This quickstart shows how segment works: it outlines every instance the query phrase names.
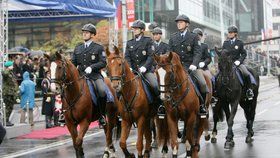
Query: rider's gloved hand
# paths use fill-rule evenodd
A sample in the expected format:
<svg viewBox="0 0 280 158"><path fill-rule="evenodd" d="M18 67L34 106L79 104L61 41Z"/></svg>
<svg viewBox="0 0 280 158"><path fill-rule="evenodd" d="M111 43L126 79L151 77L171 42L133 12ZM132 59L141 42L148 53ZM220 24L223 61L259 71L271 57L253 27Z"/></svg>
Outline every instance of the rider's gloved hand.
<svg viewBox="0 0 280 158"><path fill-rule="evenodd" d="M205 64L204 62L200 62L199 65L200 68L202 68L206 65Z"/></svg>
<svg viewBox="0 0 280 158"><path fill-rule="evenodd" d="M189 69L193 71L195 71L197 68L198 67L194 65L190 65Z"/></svg>
<svg viewBox="0 0 280 158"><path fill-rule="evenodd" d="M147 69L143 66L141 68L140 66L139 72L144 73L145 73Z"/></svg>
<svg viewBox="0 0 280 158"><path fill-rule="evenodd" d="M87 67L85 70L86 75L87 74L90 74L92 72L92 68L91 67Z"/></svg>
<svg viewBox="0 0 280 158"><path fill-rule="evenodd" d="M237 60L233 63L237 66L241 65L240 64L240 61Z"/></svg>

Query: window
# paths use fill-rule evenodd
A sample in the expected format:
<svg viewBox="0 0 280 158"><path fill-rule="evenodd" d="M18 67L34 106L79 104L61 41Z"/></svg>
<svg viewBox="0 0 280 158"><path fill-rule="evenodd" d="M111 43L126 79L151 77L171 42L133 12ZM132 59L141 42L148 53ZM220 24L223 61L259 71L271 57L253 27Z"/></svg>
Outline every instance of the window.
<svg viewBox="0 0 280 158"><path fill-rule="evenodd" d="M280 16L280 9L273 9L272 12L273 17L277 17Z"/></svg>

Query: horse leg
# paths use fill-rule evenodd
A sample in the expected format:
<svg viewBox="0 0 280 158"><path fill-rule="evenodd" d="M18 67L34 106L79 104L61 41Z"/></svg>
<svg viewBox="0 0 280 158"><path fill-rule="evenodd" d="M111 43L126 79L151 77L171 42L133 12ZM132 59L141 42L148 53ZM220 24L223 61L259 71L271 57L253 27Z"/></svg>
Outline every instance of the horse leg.
<svg viewBox="0 0 280 158"><path fill-rule="evenodd" d="M72 138L73 144L76 154L76 158L81 158L81 156L79 154L78 146L76 145L76 141L78 133L77 129L77 125L76 125L73 123L67 120L67 124L66 125L70 133Z"/></svg>
<svg viewBox="0 0 280 158"><path fill-rule="evenodd" d="M150 123L154 123L154 120L153 122L149 121L152 119L146 119L146 123L147 122L144 128L144 132L146 141L144 155L144 157L149 158L150 156L151 146L152 138L152 134L150 129L145 127L151 127ZM156 141L156 140L157 139L153 140ZM154 127L155 129L155 126Z"/></svg>
<svg viewBox="0 0 280 158"><path fill-rule="evenodd" d="M211 144L212 143L216 143L217 141L217 137L216 139L217 133L217 124L219 120L219 115L223 115L223 113L221 105L221 101L219 98L218 102L217 102L215 107L213 107L213 116L214 126L212 132ZM220 116L221 118L222 120L222 116Z"/></svg>
<svg viewBox="0 0 280 158"><path fill-rule="evenodd" d="M234 138L234 136L232 128L234 123L234 121L233 121L237 111L238 106L238 102L237 101L233 103L231 103L231 111L229 117L227 116L228 120L227 118L228 129L227 133L226 140L224 147L225 149L229 149L234 146L233 136ZM229 106L226 107L229 109ZM225 113L228 115L227 112Z"/></svg>
<svg viewBox="0 0 280 158"><path fill-rule="evenodd" d="M105 125L104 130L106 137L106 147L104 151L103 158L116 157L115 152L115 147L114 147L112 138L113 136L113 129L116 124L117 118L116 113L115 113L110 109L109 108L107 117L108 119L108 123ZM106 105L109 107L113 107L115 105Z"/></svg>
<svg viewBox="0 0 280 158"><path fill-rule="evenodd" d="M146 126L146 121L144 116L142 116L138 119L137 124L138 129L137 132L137 140L136 147L138 154L138 158L142 158L143 157L142 153L143 149L143 138ZM147 140L150 141L145 143L151 143L151 140Z"/></svg>
<svg viewBox="0 0 280 158"><path fill-rule="evenodd" d="M153 118L151 119L150 120L150 124L153 136L153 141L151 146L153 147L151 148L158 148L157 139L156 131L155 122Z"/></svg>
<svg viewBox="0 0 280 158"><path fill-rule="evenodd" d="M78 133L77 139L76 140L76 144L78 147L78 152L81 158L84 158L84 154L82 146L83 142L83 138L87 131L89 127L90 121L89 123L87 119L82 120L79 124L80 128L80 129Z"/></svg>
<svg viewBox="0 0 280 158"><path fill-rule="evenodd" d="M176 118L172 118L172 116L167 116L167 118L170 134L171 142L172 154L173 158L177 158L178 150L178 143L177 139L178 131L178 120L177 122Z"/></svg>
<svg viewBox="0 0 280 158"><path fill-rule="evenodd" d="M132 153L129 153L128 149L127 151L127 146L126 141L129 135L132 124L127 122L127 120L123 119L122 118L121 127L122 125L121 131L120 146L126 158L133 158L136 156Z"/></svg>
<svg viewBox="0 0 280 158"><path fill-rule="evenodd" d="M193 158L197 158L198 156L199 144L195 144L195 132L194 128L195 126L193 125L197 124L196 119L197 117L195 113L191 113L188 119L189 120L186 120L187 127L185 128L189 129L186 136L188 141L188 144L186 141L186 153L187 153L186 157L191 156ZM191 149L190 147L189 145L191 145ZM187 155L190 154L192 155Z"/></svg>
<svg viewBox="0 0 280 158"><path fill-rule="evenodd" d="M254 134L253 129L253 124L255 115L255 111L256 103L255 99L251 101L248 101L240 102L241 107L244 109L244 113L247 121L247 125L246 126L248 130L245 142L247 143L251 143L253 140L252 138Z"/></svg>

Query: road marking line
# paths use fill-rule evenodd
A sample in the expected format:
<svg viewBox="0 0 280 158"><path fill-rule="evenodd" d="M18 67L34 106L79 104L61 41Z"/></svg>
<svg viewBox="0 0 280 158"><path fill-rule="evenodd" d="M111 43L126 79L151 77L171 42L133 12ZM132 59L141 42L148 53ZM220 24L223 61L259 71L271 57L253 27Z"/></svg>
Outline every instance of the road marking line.
<svg viewBox="0 0 280 158"><path fill-rule="evenodd" d="M256 114L256 116L260 115L266 112L267 111L269 110L266 109Z"/></svg>
<svg viewBox="0 0 280 158"><path fill-rule="evenodd" d="M57 142L52 143L39 146L32 149L28 149L19 151L11 154L3 155L2 154L3 158L12 158L21 156L29 154L35 152L48 149L56 147L70 143L72 143L72 138L71 138ZM103 131L99 131L99 132L86 135L84 138L85 139L89 137L90 137L103 133Z"/></svg>

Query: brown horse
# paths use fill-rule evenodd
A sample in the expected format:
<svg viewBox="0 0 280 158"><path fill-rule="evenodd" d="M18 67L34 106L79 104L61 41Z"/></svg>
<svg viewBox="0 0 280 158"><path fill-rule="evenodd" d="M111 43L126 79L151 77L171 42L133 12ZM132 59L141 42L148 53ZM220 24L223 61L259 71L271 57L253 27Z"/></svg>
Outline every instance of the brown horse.
<svg viewBox="0 0 280 158"><path fill-rule="evenodd" d="M129 135L132 125L137 124L137 134L138 134L136 147L138 152L138 157L143 157L142 153L143 151L143 136L145 135L146 142L145 147L144 157L149 157L150 152L151 148L151 139L150 121L151 117L155 114L150 106L146 95L144 91L140 76L135 74L131 71L129 66L127 62L119 51L117 47L114 47L115 51L114 53L110 53L108 49L106 50L107 60L107 70L113 85L113 86L121 96L120 102L121 100L122 105L119 109L120 114L122 118L121 128L122 128L121 134L120 145L126 157L135 157L133 153L131 153L127 150L127 146L126 141Z"/></svg>
<svg viewBox="0 0 280 158"><path fill-rule="evenodd" d="M199 145L200 138L203 132L204 127L208 125L208 119L200 118L197 114L199 110L199 99L192 84L188 74L184 69L180 61L179 56L175 53L172 52L165 55L159 56L155 55L155 59L158 65L158 70L160 83L162 92L161 97L164 101L167 112L167 127L163 122L158 124L159 132L158 134L159 142L166 142L166 139L171 139L171 145L173 152L173 157L177 157L178 149L178 143L177 139L178 131L178 120L181 119L184 121L187 130L186 135L187 140L186 143L187 156L198 157ZM208 88L212 88L210 79L204 75ZM210 92L207 97L207 104L209 105L211 96Z"/></svg>
<svg viewBox="0 0 280 158"><path fill-rule="evenodd" d="M91 122L96 121L100 115L99 111L93 103L90 93L89 89L86 82L85 76L80 76L78 70L72 63L59 53L56 53L55 60L51 62L50 70L51 76L52 81L51 86L52 91L57 92L57 83L61 89L62 101L62 108L65 117L66 125L71 135L73 141L73 145L75 149L77 158L83 158L84 156L83 147L82 149L83 138L87 131ZM106 136L106 146L103 157L115 156L115 149L112 142L112 131L117 123L117 107L119 103L115 95L115 103L106 103L107 119L107 123L104 127L104 131ZM109 80L108 77L105 81L114 96L115 94L114 89L113 89ZM77 130L78 125L80 126L80 131Z"/></svg>

